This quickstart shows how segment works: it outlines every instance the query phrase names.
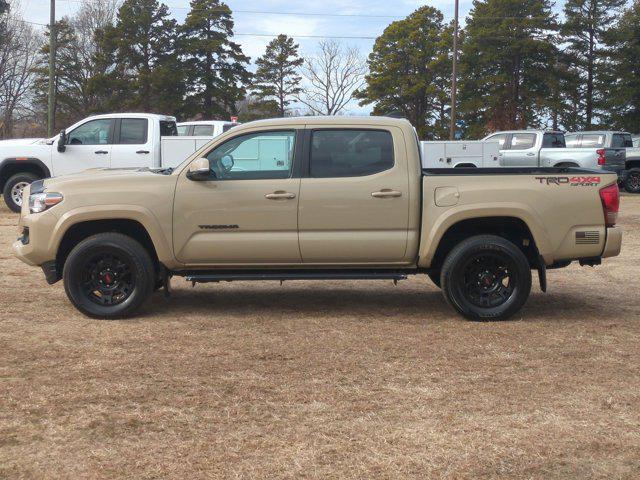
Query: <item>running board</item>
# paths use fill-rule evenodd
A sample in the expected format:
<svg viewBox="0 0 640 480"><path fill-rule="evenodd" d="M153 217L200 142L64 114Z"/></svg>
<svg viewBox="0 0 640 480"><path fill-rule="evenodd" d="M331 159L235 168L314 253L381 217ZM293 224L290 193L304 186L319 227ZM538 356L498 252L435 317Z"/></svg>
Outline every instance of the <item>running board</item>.
<svg viewBox="0 0 640 480"><path fill-rule="evenodd" d="M273 280L278 281L303 280L393 280L394 282L407 279L407 274L395 271L368 271L364 270L354 271L324 271L320 270L316 271L307 271L259 271L241 272L237 271L229 272L221 271L201 273L191 272L185 275L186 280L194 283L200 283L240 281L262 281Z"/></svg>

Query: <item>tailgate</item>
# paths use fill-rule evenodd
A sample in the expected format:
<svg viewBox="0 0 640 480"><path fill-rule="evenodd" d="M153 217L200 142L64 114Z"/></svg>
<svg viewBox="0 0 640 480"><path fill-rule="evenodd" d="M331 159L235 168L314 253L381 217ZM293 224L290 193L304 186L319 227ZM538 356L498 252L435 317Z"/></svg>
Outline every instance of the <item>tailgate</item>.
<svg viewBox="0 0 640 480"><path fill-rule="evenodd" d="M605 162L604 169L610 168L613 170L625 169L626 153L626 148L606 148L605 151Z"/></svg>

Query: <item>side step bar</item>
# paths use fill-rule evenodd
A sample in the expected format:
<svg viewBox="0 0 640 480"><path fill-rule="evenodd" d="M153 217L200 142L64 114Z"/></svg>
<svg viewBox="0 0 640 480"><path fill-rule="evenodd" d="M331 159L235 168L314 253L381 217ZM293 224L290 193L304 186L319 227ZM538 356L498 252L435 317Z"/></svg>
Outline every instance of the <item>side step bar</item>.
<svg viewBox="0 0 640 480"><path fill-rule="evenodd" d="M200 283L240 281L260 281L273 280L277 281L300 280L393 280L394 282L407 279L407 274L402 272L394 271L369 271L365 270L351 271L330 270L270 271L253 271L241 272L237 271L226 271L189 272L185 276L186 280L194 283Z"/></svg>

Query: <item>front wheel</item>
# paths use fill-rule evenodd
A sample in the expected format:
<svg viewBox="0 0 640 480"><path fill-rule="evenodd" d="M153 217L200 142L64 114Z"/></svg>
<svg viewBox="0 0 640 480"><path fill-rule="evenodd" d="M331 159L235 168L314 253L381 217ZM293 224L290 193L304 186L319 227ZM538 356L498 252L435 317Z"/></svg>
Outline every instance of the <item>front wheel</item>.
<svg viewBox="0 0 640 480"><path fill-rule="evenodd" d="M627 176L624 183L625 190L630 193L640 193L640 169L635 168L628 171Z"/></svg>
<svg viewBox="0 0 640 480"><path fill-rule="evenodd" d="M501 237L490 235L473 236L459 244L447 255L442 268L441 280L443 293L448 303L466 318L477 321L496 320L505 320L517 312L525 303L530 293L531 285L531 271L529 263L523 252L512 243Z"/></svg>
<svg viewBox="0 0 640 480"><path fill-rule="evenodd" d="M26 172L16 174L10 177L5 184L3 191L4 200L8 207L14 212L18 213L21 211L22 203L22 194L24 189L34 181L38 180L38 177L34 174Z"/></svg>
<svg viewBox="0 0 640 480"><path fill-rule="evenodd" d="M155 271L153 262L149 254L142 245L130 237L117 233L101 233L88 238L79 243L70 253L65 263L63 273L64 284L67 295L76 308L89 317L105 319L123 318L132 315L152 293L155 283Z"/></svg>

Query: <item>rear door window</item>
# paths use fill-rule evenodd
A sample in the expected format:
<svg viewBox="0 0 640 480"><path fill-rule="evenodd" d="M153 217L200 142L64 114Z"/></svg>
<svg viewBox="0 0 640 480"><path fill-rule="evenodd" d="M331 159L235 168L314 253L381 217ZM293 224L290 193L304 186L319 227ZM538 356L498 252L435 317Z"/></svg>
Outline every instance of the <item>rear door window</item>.
<svg viewBox="0 0 640 480"><path fill-rule="evenodd" d="M510 149L513 150L524 150L529 149L534 147L536 139L536 134L524 133L514 133L511 138Z"/></svg>
<svg viewBox="0 0 640 480"><path fill-rule="evenodd" d="M624 137L624 147L627 148L633 148L633 140L630 134L625 134Z"/></svg>
<svg viewBox="0 0 640 480"><path fill-rule="evenodd" d="M581 147L584 148L593 148L604 147L605 139L605 135L599 134L583 134L582 138Z"/></svg>
<svg viewBox="0 0 640 480"><path fill-rule="evenodd" d="M390 131L374 130L316 130L312 132L310 166L310 176L317 178L348 177L367 176L390 169L394 166L393 140Z"/></svg>
<svg viewBox="0 0 640 480"><path fill-rule="evenodd" d="M120 130L118 144L146 144L148 135L148 122L146 119L130 118L122 118L120 124Z"/></svg>

